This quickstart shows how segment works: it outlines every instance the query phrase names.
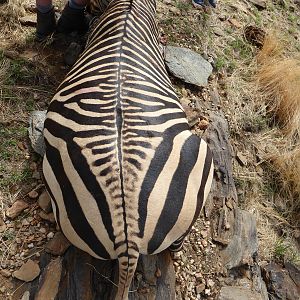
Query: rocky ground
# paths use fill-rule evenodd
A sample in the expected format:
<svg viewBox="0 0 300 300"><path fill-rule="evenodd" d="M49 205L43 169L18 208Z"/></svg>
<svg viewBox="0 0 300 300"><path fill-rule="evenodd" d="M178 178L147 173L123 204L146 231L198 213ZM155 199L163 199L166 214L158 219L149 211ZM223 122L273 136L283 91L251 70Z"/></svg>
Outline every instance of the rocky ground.
<svg viewBox="0 0 300 300"><path fill-rule="evenodd" d="M260 220L257 216L257 209L245 204L250 198L247 189L254 189L244 177L259 176L265 171L255 164L255 154L252 146L246 140L250 140L253 130L241 130L245 123L259 131L266 126L266 121L252 117L243 107L251 104L246 92L248 79L243 80L248 71L257 49L244 39L244 29L249 23L263 29L272 23L276 26L281 23L286 39L293 46L291 51L299 51L300 25L299 21L300 9L297 2L266 2L262 0L240 1L236 2L228 1L221 2L217 10L205 12L193 9L189 2L164 0L158 2L158 18L162 44L189 48L195 52L169 47L164 49L166 63L192 129L195 133L210 139L218 161L213 192L201 217L194 226L181 251L173 256L173 262L176 274L176 299L191 299L300 299L300 277L297 242L292 247L283 242L275 246L262 244L264 237ZM55 294L62 270L61 257L70 246L68 242L58 230L41 177L41 157L32 151L31 144L27 137L28 116L32 110L45 110L55 89L82 48L83 39L75 35L61 41L50 41L45 45L37 45L32 40L34 30L31 26L35 24L32 6L28 3L26 11L18 26L14 26L9 18L1 19L2 30L0 36L2 50L0 56L0 139L1 143L0 166L0 201L2 212L0 219L0 299L30 299L29 282L38 282L39 275L43 274L42 287L35 299L46 299L44 295ZM290 232L295 241L299 227L281 227L276 232ZM294 259L284 259L288 251ZM34 120L31 124L35 129L38 125ZM44 261L45 254L49 258L46 265ZM234 185L233 176L237 185L237 192ZM231 163L233 157L233 173Z"/></svg>

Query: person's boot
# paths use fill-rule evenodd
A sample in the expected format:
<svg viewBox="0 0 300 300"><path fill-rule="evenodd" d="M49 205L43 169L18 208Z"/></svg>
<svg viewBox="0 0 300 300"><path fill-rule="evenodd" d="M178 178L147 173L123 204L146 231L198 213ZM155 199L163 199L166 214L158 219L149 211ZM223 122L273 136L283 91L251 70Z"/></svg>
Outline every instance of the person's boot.
<svg viewBox="0 0 300 300"><path fill-rule="evenodd" d="M56 23L54 7L49 12L45 13L40 13L42 12L37 11L37 16L36 35L36 41L40 42L44 40L51 34L55 31Z"/></svg>
<svg viewBox="0 0 300 300"><path fill-rule="evenodd" d="M89 29L88 21L85 16L84 11L84 9L79 9L71 8L68 3L67 3L65 7L62 12L61 16L58 21L56 31L59 33L69 33L75 31L81 32L85 32Z"/></svg>

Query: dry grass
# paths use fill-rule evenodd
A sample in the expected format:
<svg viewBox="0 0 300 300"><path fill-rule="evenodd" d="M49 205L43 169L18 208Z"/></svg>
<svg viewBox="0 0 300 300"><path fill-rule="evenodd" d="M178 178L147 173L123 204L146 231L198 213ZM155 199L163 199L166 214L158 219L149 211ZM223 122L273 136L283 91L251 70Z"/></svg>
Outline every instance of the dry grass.
<svg viewBox="0 0 300 300"><path fill-rule="evenodd" d="M0 17L6 21L7 22L14 22L20 18L18 17L21 17L25 15L24 1L20 0L8 0L8 2L7 4L2 6L0 13Z"/></svg>
<svg viewBox="0 0 300 300"><path fill-rule="evenodd" d="M269 110L273 114L286 135L291 136L299 135L300 131L300 60L295 58L287 58L283 57L282 52L283 50L279 40L275 35L269 35L266 39L263 47L258 56L259 66L257 76L258 84L260 89L263 94Z"/></svg>
<svg viewBox="0 0 300 300"><path fill-rule="evenodd" d="M281 207L285 209L283 212L286 216L287 220L292 224L296 226L300 226L300 145L298 144L291 150L284 149L275 153L270 156L270 161L272 165L273 170L277 176L277 180L278 180L282 189L281 194L285 195L284 199L281 196Z"/></svg>

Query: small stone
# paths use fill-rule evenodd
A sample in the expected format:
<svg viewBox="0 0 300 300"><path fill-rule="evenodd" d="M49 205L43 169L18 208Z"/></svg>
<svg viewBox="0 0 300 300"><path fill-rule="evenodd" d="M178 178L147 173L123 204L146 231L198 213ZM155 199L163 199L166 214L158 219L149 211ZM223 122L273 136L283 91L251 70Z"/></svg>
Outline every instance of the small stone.
<svg viewBox="0 0 300 300"><path fill-rule="evenodd" d="M14 219L19 215L20 215L23 210L29 207L29 205L27 203L22 200L18 200L13 203L13 204L6 212L7 217L12 218L10 219Z"/></svg>
<svg viewBox="0 0 300 300"><path fill-rule="evenodd" d="M30 298L30 292L29 291L25 291L21 299L19 300L29 300Z"/></svg>
<svg viewBox="0 0 300 300"><path fill-rule="evenodd" d="M46 252L50 253L54 255L60 255L64 254L67 249L69 248L70 244L70 243L61 232L57 232L54 236L46 245Z"/></svg>
<svg viewBox="0 0 300 300"><path fill-rule="evenodd" d="M47 232L45 228L43 227L39 229L39 233L40 232L44 234Z"/></svg>
<svg viewBox="0 0 300 300"><path fill-rule="evenodd" d="M214 286L215 284L215 283L212 279L208 279L206 283L207 287L211 287L210 288Z"/></svg>
<svg viewBox="0 0 300 300"><path fill-rule="evenodd" d="M204 230L201 230L200 233L202 237L203 238L207 238L208 234L208 232Z"/></svg>
<svg viewBox="0 0 300 300"><path fill-rule="evenodd" d="M205 295L210 295L211 294L211 290L209 289L205 289L204 291Z"/></svg>
<svg viewBox="0 0 300 300"><path fill-rule="evenodd" d="M229 21L233 26L237 28L241 28L242 26L242 24L240 22L233 18L229 19Z"/></svg>
<svg viewBox="0 0 300 300"><path fill-rule="evenodd" d="M29 259L26 263L21 266L21 268L13 273L13 276L18 279L27 282L29 282L33 280L40 274L40 270L39 265L35 262Z"/></svg>
<svg viewBox="0 0 300 300"><path fill-rule="evenodd" d="M160 269L158 267L155 273L155 275L157 278L161 277L162 274Z"/></svg>
<svg viewBox="0 0 300 300"><path fill-rule="evenodd" d="M205 289L205 284L202 283L196 286L196 293L198 294L202 293Z"/></svg>
<svg viewBox="0 0 300 300"><path fill-rule="evenodd" d="M44 212L49 213L51 212L52 208L51 204L51 200L47 192L45 191L43 191L38 200L39 207L40 206L43 210Z"/></svg>
<svg viewBox="0 0 300 300"><path fill-rule="evenodd" d="M206 130L208 128L209 124L209 122L203 119L199 121L198 126L200 130Z"/></svg>
<svg viewBox="0 0 300 300"><path fill-rule="evenodd" d="M236 157L237 160L241 166L246 166L247 164L247 157L241 152L237 152Z"/></svg>
<svg viewBox="0 0 300 300"><path fill-rule="evenodd" d="M174 252L173 255L174 260L178 260L181 259L181 253L182 255L181 251L177 251L179 252Z"/></svg>
<svg viewBox="0 0 300 300"><path fill-rule="evenodd" d="M222 31L219 27L215 27L213 30L214 34L218 36L224 36L224 34L223 29Z"/></svg>
<svg viewBox="0 0 300 300"><path fill-rule="evenodd" d="M208 246L208 242L206 240L202 240L202 242L201 242L203 247L207 247Z"/></svg>
<svg viewBox="0 0 300 300"><path fill-rule="evenodd" d="M22 25L26 26L30 26L35 27L37 23L37 19L36 15L30 15L22 17L19 20Z"/></svg>
<svg viewBox="0 0 300 300"><path fill-rule="evenodd" d="M26 246L30 249L31 249L35 246L33 245L35 244L31 243Z"/></svg>
<svg viewBox="0 0 300 300"><path fill-rule="evenodd" d="M21 222L22 226L26 226L30 225L30 224L27 219L23 219L25 220L21 220L23 221Z"/></svg>
<svg viewBox="0 0 300 300"><path fill-rule="evenodd" d="M5 225L1 225L0 228L0 233L4 232L6 230L7 226L8 225L3 224Z"/></svg>
<svg viewBox="0 0 300 300"><path fill-rule="evenodd" d="M39 212L39 215L41 219L48 221L51 223L55 223L55 218L53 213L46 214L44 211L40 211L42 212Z"/></svg>
<svg viewBox="0 0 300 300"><path fill-rule="evenodd" d="M28 193L28 196L32 199L36 199L38 196L39 195L37 191L33 190L32 191Z"/></svg>
<svg viewBox="0 0 300 300"><path fill-rule="evenodd" d="M7 278L11 276L12 274L9 270L5 269L1 269L3 270L0 270L0 273L2 276Z"/></svg>
<svg viewBox="0 0 300 300"><path fill-rule="evenodd" d="M49 232L47 235L47 239L49 240L53 238L54 237L54 233L53 232Z"/></svg>

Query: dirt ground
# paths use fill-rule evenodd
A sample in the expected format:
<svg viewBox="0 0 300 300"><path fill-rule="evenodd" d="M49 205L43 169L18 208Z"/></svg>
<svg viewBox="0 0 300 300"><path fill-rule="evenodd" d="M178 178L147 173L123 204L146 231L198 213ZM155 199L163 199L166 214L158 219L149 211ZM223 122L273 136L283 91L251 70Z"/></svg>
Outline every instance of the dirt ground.
<svg viewBox="0 0 300 300"><path fill-rule="evenodd" d="M224 111L230 126L231 142L235 156L233 160L234 174L238 192L240 206L256 215L259 240L259 261L278 261L289 260L296 264L300 264L299 242L300 230L298 206L292 203L300 203L299 195L286 193L279 178L267 157L284 147L292 147L269 114L264 98L257 87L256 74L259 67L256 59L259 49L245 39L245 28L250 25L255 26L266 32L272 32L280 29L279 36L285 57L297 57L300 50L300 5L298 0L253 1L231 0L220 1L215 10L196 10L188 0L159 0L157 4L157 16L162 42L171 45L175 45L189 48L199 53L213 65L214 69L208 87L197 89L173 80L180 99L188 100L191 108L195 107L197 100L208 101L208 91L212 88L217 88L221 101L220 109ZM0 224L0 266L5 272L0 273L0 299L17 299L23 282L11 278L12 272L18 269L28 258L37 259L44 248L46 242L51 239L56 231L55 223L41 217L42 210L37 203L37 199L44 190L40 172L41 158L31 150L27 134L28 119L32 110L45 110L56 88L68 71L63 59L64 51L72 39L62 42L52 41L48 43L38 44L34 42L34 27L20 25L19 18L23 16L33 16L31 1L9 1L10 6L0 4L0 90L0 203L1 207ZM203 218L195 224L182 252L175 256L174 264L177 275L177 294L183 299L216 299L220 284L218 277L223 271L217 257L214 255L216 246L210 236L210 221ZM23 200L28 204L22 213L15 218L8 218L6 212L16 200Z"/></svg>

